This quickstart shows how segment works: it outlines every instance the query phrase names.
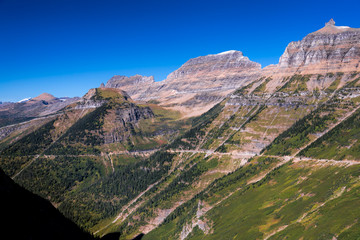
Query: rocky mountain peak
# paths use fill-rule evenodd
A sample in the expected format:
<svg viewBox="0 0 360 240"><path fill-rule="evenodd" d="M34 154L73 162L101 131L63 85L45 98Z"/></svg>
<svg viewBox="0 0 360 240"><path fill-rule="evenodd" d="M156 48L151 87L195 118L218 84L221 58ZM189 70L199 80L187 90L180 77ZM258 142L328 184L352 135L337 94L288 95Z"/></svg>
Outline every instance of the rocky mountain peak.
<svg viewBox="0 0 360 240"><path fill-rule="evenodd" d="M360 50L360 29L356 28L352 28L345 26L336 26L335 22L332 18L324 27L317 31L309 34L300 41L292 42L288 45L284 53L280 58L279 65L282 68L295 67L299 71L307 71L316 70L318 72L340 69L347 71L355 71L359 70Z"/></svg>
<svg viewBox="0 0 360 240"><path fill-rule="evenodd" d="M250 69L261 69L261 65L257 63L250 61L249 58L245 57L241 51L231 50L216 54L212 54L204 56L193 58L189 60L185 63L177 70L173 72L167 77L166 81L185 77L191 75L203 73L206 74L213 72L226 70L231 69L237 71L242 71Z"/></svg>
<svg viewBox="0 0 360 240"><path fill-rule="evenodd" d="M336 27L335 22L332 18L330 21L326 23L324 27L317 31L310 34L308 35L315 35L332 34L337 34L347 32L359 32L360 30L360 29L352 28L348 26L337 26Z"/></svg>
<svg viewBox="0 0 360 240"><path fill-rule="evenodd" d="M330 21L325 24L325 26L335 26L335 22L331 17Z"/></svg>

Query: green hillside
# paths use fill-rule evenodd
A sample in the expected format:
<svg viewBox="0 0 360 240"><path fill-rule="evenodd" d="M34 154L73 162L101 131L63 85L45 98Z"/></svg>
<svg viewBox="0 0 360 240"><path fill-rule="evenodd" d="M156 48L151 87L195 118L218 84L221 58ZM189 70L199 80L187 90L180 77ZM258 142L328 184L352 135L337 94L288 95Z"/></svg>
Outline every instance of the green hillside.
<svg viewBox="0 0 360 240"><path fill-rule="evenodd" d="M359 166L358 147L360 110L358 73L346 74L340 72L323 75L312 74L283 77L262 77L230 94L207 112L195 118L186 119L178 112L164 108L154 103L136 103L122 90L101 88L90 90L82 100L67 107L53 119L26 134L12 135L3 141L0 165L17 183L47 199L66 216L82 227L101 237L109 233L120 233L120 239L130 239L145 233L143 239L333 239L351 239L358 234L358 221L360 214L357 210L359 187Z"/></svg>
<svg viewBox="0 0 360 240"><path fill-rule="evenodd" d="M235 189L231 184L224 184L220 187L210 186L207 190L184 207L177 213L169 216L159 228L146 235L143 239L177 239L186 235L186 239L307 239L330 239L334 237L341 239L352 239L359 234L358 223L359 212L357 206L360 202L358 196L360 189L359 181L360 165L355 165L344 168L343 166L329 163L320 164L315 161L307 161L305 162L287 163L270 171L266 176L260 175L256 182L247 181L251 176L256 177L256 171L249 175L244 174L237 178L237 185ZM252 166L245 166L236 172L222 178L219 182L227 183L241 172L248 173Z"/></svg>

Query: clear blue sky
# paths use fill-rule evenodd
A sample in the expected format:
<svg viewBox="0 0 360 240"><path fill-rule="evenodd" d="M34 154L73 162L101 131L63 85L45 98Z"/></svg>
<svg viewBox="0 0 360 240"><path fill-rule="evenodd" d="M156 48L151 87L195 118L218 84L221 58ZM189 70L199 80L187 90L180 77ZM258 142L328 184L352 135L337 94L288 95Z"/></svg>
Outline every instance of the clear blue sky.
<svg viewBox="0 0 360 240"><path fill-rule="evenodd" d="M26 97L34 97L44 92L50 93L56 96L82 96L90 88L97 87L114 75L154 75L157 81L165 79L168 74L179 67L190 58L234 49L241 51L252 60L260 63L264 66L277 63L279 58L290 41L300 40L309 33L321 28L330 18L334 18L337 25L346 25L360 28L360 0L324 1L305 0L299 1L274 1L184 0L179 1L165 0L141 1L135 0L0 0L0 101L17 101Z"/></svg>

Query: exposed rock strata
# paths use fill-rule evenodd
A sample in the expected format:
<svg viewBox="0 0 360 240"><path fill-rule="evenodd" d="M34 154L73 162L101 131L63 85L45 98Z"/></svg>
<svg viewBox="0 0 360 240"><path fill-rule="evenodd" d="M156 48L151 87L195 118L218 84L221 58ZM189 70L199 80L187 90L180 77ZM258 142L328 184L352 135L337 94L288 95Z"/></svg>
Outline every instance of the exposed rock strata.
<svg viewBox="0 0 360 240"><path fill-rule="evenodd" d="M217 54L198 57L190 60L168 76L166 80L155 83L153 77L144 77L137 75L132 77L116 76L109 80L105 87L120 88L128 92L131 97L135 100L148 101L153 100L163 106L182 111L187 116L199 115L207 110L226 96L238 88L258 80L260 76L264 76L263 80L271 76L272 80L266 84L265 91L270 94L286 83L285 79L297 74L303 75L308 74L323 74L340 72L347 73L360 72L360 29L334 25L335 21L331 19L323 28L306 36L301 41L291 42L287 47L278 64L261 69L260 64L251 61L240 52L233 50ZM310 90L318 88L318 83L312 80ZM254 88L263 83L254 84ZM328 81L324 85L332 83Z"/></svg>
<svg viewBox="0 0 360 240"><path fill-rule="evenodd" d="M298 72L307 73L321 73L329 71L338 71L347 72L360 70L359 64L360 56L360 29L357 29L344 26L335 26L335 22L331 18L330 22L326 23L325 27L308 35L300 41L290 43L281 57L279 63L279 67L282 69L294 70L294 67Z"/></svg>
<svg viewBox="0 0 360 240"><path fill-rule="evenodd" d="M119 88L125 91L134 99L136 99L152 85L156 82L154 82L154 77L152 76L149 77L145 76L137 75L129 77L117 75L115 75L106 83L105 87L110 88Z"/></svg>
<svg viewBox="0 0 360 240"><path fill-rule="evenodd" d="M105 85L108 87L116 87L127 91L134 100L148 101L153 100L158 102L163 106L182 111L186 116L198 115L206 111L232 91L251 82L259 76L261 68L260 64L251 61L239 51L232 50L225 52L211 55L203 56L191 59L178 69L169 75L166 80L148 85L153 80L146 77L136 76L128 78L115 76ZM134 92L126 90L131 88L138 83L138 89ZM116 78L121 79L121 83L115 80ZM146 86L147 90L143 91ZM206 99L206 101L201 100Z"/></svg>

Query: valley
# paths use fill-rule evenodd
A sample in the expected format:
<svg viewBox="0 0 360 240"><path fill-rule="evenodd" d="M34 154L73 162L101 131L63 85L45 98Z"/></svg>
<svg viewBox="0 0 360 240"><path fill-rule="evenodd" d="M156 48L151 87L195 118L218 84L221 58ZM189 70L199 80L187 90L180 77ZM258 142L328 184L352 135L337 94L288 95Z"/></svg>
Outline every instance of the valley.
<svg viewBox="0 0 360 240"><path fill-rule="evenodd" d="M66 104L48 93L23 103L14 103L11 109L7 105L0 109L0 168L20 186L46 199L66 217L82 228L98 237L117 232L120 239L227 239L357 239L360 235L359 195L360 191L360 29L339 27L331 20L321 29L306 36L300 41L290 43L277 64L263 68L238 51L233 50L190 59L162 82L155 82L154 78L137 75L131 77L115 76L99 88L90 89L83 97L70 100ZM23 108L30 110L24 115Z"/></svg>

